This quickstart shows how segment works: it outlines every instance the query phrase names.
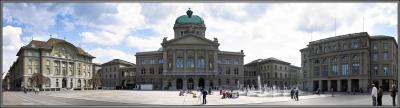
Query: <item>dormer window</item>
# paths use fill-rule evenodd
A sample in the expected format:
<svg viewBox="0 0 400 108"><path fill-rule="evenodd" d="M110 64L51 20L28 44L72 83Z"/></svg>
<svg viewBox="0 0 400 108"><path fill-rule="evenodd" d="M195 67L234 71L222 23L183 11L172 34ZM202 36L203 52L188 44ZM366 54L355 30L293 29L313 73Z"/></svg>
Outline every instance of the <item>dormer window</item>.
<svg viewBox="0 0 400 108"><path fill-rule="evenodd" d="M185 35L184 34L183 30L182 32L181 30L181 36Z"/></svg>

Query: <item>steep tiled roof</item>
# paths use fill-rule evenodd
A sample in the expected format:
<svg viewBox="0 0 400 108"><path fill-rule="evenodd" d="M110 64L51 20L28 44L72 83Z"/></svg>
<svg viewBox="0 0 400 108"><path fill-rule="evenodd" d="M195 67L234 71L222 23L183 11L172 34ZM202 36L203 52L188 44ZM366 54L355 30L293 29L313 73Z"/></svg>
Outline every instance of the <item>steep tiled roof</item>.
<svg viewBox="0 0 400 108"><path fill-rule="evenodd" d="M28 45L22 47L21 49L26 48L35 48L48 49L52 49L53 45L60 43L64 43L69 44L74 47L75 47L78 53L79 54L90 57L94 57L93 58L95 57L86 52L82 49L78 47L77 47L70 43L64 40L54 38L50 38L47 42L43 41L36 40L32 40Z"/></svg>

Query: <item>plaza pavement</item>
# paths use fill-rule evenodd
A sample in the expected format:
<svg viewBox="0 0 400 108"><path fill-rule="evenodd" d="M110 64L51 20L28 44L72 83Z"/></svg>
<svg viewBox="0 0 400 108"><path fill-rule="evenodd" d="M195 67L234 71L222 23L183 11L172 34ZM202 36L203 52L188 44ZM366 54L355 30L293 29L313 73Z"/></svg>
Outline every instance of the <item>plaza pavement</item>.
<svg viewBox="0 0 400 108"><path fill-rule="evenodd" d="M3 103L6 105L201 105L201 98L193 98L191 94L185 94L185 96L178 96L179 91L142 91L120 90L89 90L85 91L53 91L41 92L35 95L32 91L25 95L23 92L3 92ZM363 105L370 106L371 102L371 97L367 94L358 95L338 94L332 98L330 94L314 95L300 96L300 101L295 101L287 97L255 97L241 96L235 99L220 99L219 91L213 91L213 94L207 96L207 105ZM388 94L383 97L383 105L391 105L391 98Z"/></svg>

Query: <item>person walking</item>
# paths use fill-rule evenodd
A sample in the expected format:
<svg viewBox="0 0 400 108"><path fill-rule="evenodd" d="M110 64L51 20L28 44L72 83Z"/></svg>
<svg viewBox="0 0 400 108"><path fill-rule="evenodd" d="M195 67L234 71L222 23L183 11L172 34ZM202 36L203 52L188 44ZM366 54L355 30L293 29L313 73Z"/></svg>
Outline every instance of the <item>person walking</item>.
<svg viewBox="0 0 400 108"><path fill-rule="evenodd" d="M25 87L23 87L24 93L27 94L27 91Z"/></svg>
<svg viewBox="0 0 400 108"><path fill-rule="evenodd" d="M299 101L299 92L298 88L295 88L295 101Z"/></svg>
<svg viewBox="0 0 400 108"><path fill-rule="evenodd" d="M331 88L332 97L334 97L334 90L335 89Z"/></svg>
<svg viewBox="0 0 400 108"><path fill-rule="evenodd" d="M203 100L203 104L206 104L207 102L206 98L207 94L207 91L206 90L202 90Z"/></svg>
<svg viewBox="0 0 400 108"><path fill-rule="evenodd" d="M390 91L393 102L393 106L396 106L396 101L395 103L397 89L396 88L395 84L393 84L392 87L391 91Z"/></svg>
<svg viewBox="0 0 400 108"><path fill-rule="evenodd" d="M295 92L294 88L292 88L290 93L291 97L291 99L294 99L294 94Z"/></svg>
<svg viewBox="0 0 400 108"><path fill-rule="evenodd" d="M377 102L377 89L373 83L372 85L373 87L371 92L372 102L373 106L376 106L377 104L376 100Z"/></svg>
<svg viewBox="0 0 400 108"><path fill-rule="evenodd" d="M378 96L377 100L378 102L378 106L382 106L382 99L383 93L382 86L380 86L378 90Z"/></svg>

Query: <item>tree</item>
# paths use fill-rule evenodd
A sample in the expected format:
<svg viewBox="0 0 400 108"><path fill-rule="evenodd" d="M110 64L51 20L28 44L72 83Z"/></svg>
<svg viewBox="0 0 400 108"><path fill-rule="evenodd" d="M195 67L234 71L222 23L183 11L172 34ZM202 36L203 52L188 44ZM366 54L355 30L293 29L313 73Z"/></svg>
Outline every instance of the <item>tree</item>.
<svg viewBox="0 0 400 108"><path fill-rule="evenodd" d="M34 82L34 86L40 88L41 89L43 84L44 84L45 75L44 77L43 74L39 73L34 73L32 76L32 81Z"/></svg>
<svg viewBox="0 0 400 108"><path fill-rule="evenodd" d="M92 82L93 88L98 88L99 85L100 87L102 80L99 74L94 74L91 80L90 81L91 84Z"/></svg>

